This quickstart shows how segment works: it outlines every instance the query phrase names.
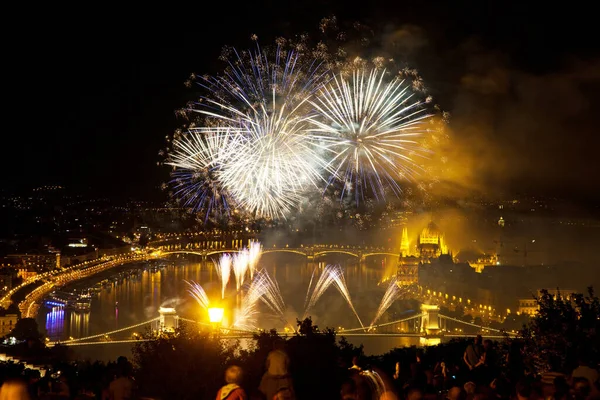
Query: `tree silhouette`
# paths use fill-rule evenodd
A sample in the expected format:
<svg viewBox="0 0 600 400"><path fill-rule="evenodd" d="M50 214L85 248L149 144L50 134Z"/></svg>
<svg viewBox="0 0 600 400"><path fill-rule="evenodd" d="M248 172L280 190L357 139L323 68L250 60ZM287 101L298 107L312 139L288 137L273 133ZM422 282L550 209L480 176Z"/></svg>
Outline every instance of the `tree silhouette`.
<svg viewBox="0 0 600 400"><path fill-rule="evenodd" d="M544 289L536 300L540 310L521 332L524 342L524 350L525 362L539 372L551 370L560 372L569 373L577 366L577 357L584 354L595 360L600 354L600 301L590 286L587 295L560 293L555 296Z"/></svg>
<svg viewBox="0 0 600 400"><path fill-rule="evenodd" d="M313 325L311 317L308 317L301 321L297 319L296 318L296 322L298 327L298 333L301 335L309 336L314 334L319 333L319 329L317 325Z"/></svg>
<svg viewBox="0 0 600 400"><path fill-rule="evenodd" d="M132 350L134 362L138 368L136 376L142 394L151 394L160 398L187 399L213 398L220 386L224 384L223 374L228 364L234 360L234 353L237 347L217 338L211 333L201 333L194 329L188 329L184 327L176 332L162 334L157 340L137 342ZM148 338L153 337L151 333Z"/></svg>
<svg viewBox="0 0 600 400"><path fill-rule="evenodd" d="M16 322L14 329L9 335L14 337L18 340L27 340L31 339L33 340L37 340L41 339L42 335L40 334L37 322L32 318L23 318Z"/></svg>

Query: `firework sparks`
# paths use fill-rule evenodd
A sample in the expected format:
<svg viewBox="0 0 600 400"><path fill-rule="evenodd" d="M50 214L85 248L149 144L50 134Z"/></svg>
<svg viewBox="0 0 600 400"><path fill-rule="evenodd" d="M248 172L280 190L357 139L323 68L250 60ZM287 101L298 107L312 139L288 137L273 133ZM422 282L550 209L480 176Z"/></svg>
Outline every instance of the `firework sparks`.
<svg viewBox="0 0 600 400"><path fill-rule="evenodd" d="M245 276L248 270L249 264L249 254L247 249L243 249L233 256L233 260L232 262L234 275L236 280L236 289L239 291L242 285L244 284Z"/></svg>
<svg viewBox="0 0 600 400"><path fill-rule="evenodd" d="M206 210L205 223L211 213L219 214L228 212L230 206L227 193L221 184L218 174L226 157L226 152L236 145L232 141L232 137L226 129L219 128L209 131L205 131L201 129L190 130L187 135L181 137L174 141L174 150L170 155L170 159L166 163L174 168L172 174L173 195L185 206L197 212L201 210Z"/></svg>
<svg viewBox="0 0 600 400"><path fill-rule="evenodd" d="M385 71L359 69L353 70L351 79L347 79L341 74L335 77L333 83L321 88L319 95L309 100L317 111L317 115L310 117L312 138L319 146L328 150L332 155L326 167L331 175L328 185L337 179L344 184L341 196L352 190L357 204L369 191L378 200L384 200L387 186L397 195L401 192L399 181L410 179L421 170L414 156L422 156L425 152L418 139L428 131L424 122L430 117L422 101L414 99L409 86L396 77L387 83Z"/></svg>
<svg viewBox="0 0 600 400"><path fill-rule="evenodd" d="M370 330L373 326L385 312L400 296L403 292L398 285L395 279L390 282L390 283L381 301L376 314L369 327Z"/></svg>
<svg viewBox="0 0 600 400"><path fill-rule="evenodd" d="M250 278L252 279L256 270L262 254L262 248L260 242L251 242L248 251L248 268L250 272Z"/></svg>
<svg viewBox="0 0 600 400"><path fill-rule="evenodd" d="M309 283L309 287L307 291L307 296L305 300L305 311L302 319L305 319L309 311L316 303L326 290L330 287L333 282L331 276L328 272L329 264L322 273L319 278L316 282L314 288L312 285L316 273L316 269L314 270Z"/></svg>
<svg viewBox="0 0 600 400"><path fill-rule="evenodd" d="M276 281L273 281L266 271L261 270L256 273L254 278L250 284L243 301L241 309L239 310L237 318L232 326L242 329L247 329L251 330L256 329L256 320L258 313L258 304L259 300L266 304L285 324L288 324L284 317L285 305Z"/></svg>
<svg viewBox="0 0 600 400"><path fill-rule="evenodd" d="M221 280L221 290L222 300L225 296L225 291L230 278L232 262L232 257L228 254L222 254L217 262L214 262L215 269Z"/></svg>
<svg viewBox="0 0 600 400"><path fill-rule="evenodd" d="M264 293L261 299L281 320L287 323L284 318L285 306L279 287L276 281L272 280L266 271L260 271L256 274L260 281L265 288Z"/></svg>
<svg viewBox="0 0 600 400"><path fill-rule="evenodd" d="M191 287L187 290L197 302L202 309L208 309L209 301L208 297L205 292L201 285L195 282L184 281Z"/></svg>
<svg viewBox="0 0 600 400"><path fill-rule="evenodd" d="M305 305L305 311L303 319L307 316L308 311L315 305L318 300L333 283L342 295L357 318L362 328L364 326L353 305L349 291L347 287L342 268L338 265L327 265L317 281L307 302ZM310 282L308 291L310 292L312 283L314 276L314 271Z"/></svg>
<svg viewBox="0 0 600 400"><path fill-rule="evenodd" d="M308 125L306 110L309 106L307 100L319 86L325 74L315 62L304 69L297 53L277 50L274 61L270 63L268 54L259 49L241 58L236 52L237 59L230 61L228 72L224 76L204 78L203 85L213 94L212 98L205 98L196 111L237 132L235 149L229 152L223 166L219 171L219 179L223 186L241 206L259 216L271 218L284 216L300 202L300 194L308 185L316 186L321 179L321 170L325 163L306 139Z"/></svg>

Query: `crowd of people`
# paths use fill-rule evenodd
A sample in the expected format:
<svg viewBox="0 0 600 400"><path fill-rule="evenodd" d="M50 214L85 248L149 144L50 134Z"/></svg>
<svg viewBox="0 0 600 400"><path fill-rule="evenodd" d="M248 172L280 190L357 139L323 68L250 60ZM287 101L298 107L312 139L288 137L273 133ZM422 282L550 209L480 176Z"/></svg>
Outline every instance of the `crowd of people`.
<svg viewBox="0 0 600 400"><path fill-rule="evenodd" d="M568 373L552 369L540 375L533 374L521 358L518 343L513 343L506 353L498 351L496 343L478 336L459 353L447 347L397 349L382 357L355 356L339 360L337 371L330 371L331 376L324 377L339 387L338 399L349 400L393 399L404 400L588 400L600 399L599 377L597 365L591 365L585 354L581 355L578 367ZM18 379L5 379L0 391L0 400L87 399L116 400L150 399L140 396L143 392L136 383L131 363L123 356L115 362L95 372L93 368L70 377L56 372L41 378L38 371L23 370ZM315 386L308 395L300 383L302 374L306 372L294 367L294 360L289 357L284 344L279 343L271 349L264 361L264 372L257 386L245 379L243 366L230 364L224 371L222 385L215 394L217 400L284 400L333 398ZM316 365L320 362L318 355L313 361Z"/></svg>
<svg viewBox="0 0 600 400"><path fill-rule="evenodd" d="M346 400L488 400L510 399L515 400L589 400L600 399L600 383L598 370L590 366L585 354L581 356L578 367L568 374L550 371L538 376L529 371L514 349L506 355L505 360L501 360L493 342L478 336L465 349L462 360L426 360L422 351L416 349L413 359L395 362L395 371L389 374L379 368L366 365L362 367L358 357L353 357L340 387L339 399ZM225 373L225 385L217 393L216 400L244 400L248 399L295 400L294 380L288 371L289 359L283 350L277 349L269 353L266 364L267 368L257 390L245 390L242 386L243 370L237 365L230 366ZM314 392L311 398L325 398Z"/></svg>
<svg viewBox="0 0 600 400"><path fill-rule="evenodd" d="M78 379L81 371L75 370L75 375L70 377L59 369L54 369L42 376L39 370L21 369L19 365L13 364L6 368L2 372L4 382L0 388L0 400L14 399L19 400L90 400L94 399L111 400L137 399L135 381L131 364L126 357L120 356L116 363L110 363L106 365L99 363L94 364L97 368L93 371L88 371L88 375Z"/></svg>

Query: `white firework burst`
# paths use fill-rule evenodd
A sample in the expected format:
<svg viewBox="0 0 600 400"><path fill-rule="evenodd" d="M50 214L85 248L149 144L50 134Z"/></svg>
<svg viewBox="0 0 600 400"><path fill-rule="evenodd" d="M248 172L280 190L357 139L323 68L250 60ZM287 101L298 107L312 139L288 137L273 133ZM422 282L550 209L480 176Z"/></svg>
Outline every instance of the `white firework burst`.
<svg viewBox="0 0 600 400"><path fill-rule="evenodd" d="M230 130L223 128L213 128L209 129L192 129L185 135L174 141L173 150L166 164L173 167L171 184L173 185L173 195L186 207L190 207L194 212L205 210L207 219L211 213L219 214L229 212L230 200L226 190L221 183L219 173L227 159L227 154L235 144L235 135L230 134Z"/></svg>
<svg viewBox="0 0 600 400"><path fill-rule="evenodd" d="M284 53L278 50L273 63L268 61L269 57L265 52L258 50L230 62L229 72L222 76L204 79L204 85L214 95L210 98L205 98L196 111L236 131L235 146L228 152L224 167L219 172L219 180L240 206L261 217L283 217L299 203L302 192L309 186L316 186L322 178L321 172L325 163L307 139L309 123L307 119L308 100L324 79L318 65L300 66L299 55L293 52Z"/></svg>
<svg viewBox="0 0 600 400"><path fill-rule="evenodd" d="M353 192L357 203L365 199L370 192L378 200L384 200L387 187L396 195L402 191L398 182L411 179L421 171L416 158L424 156L426 151L419 142L428 131L427 122L431 116L427 111L426 102L416 99L409 84L396 77L389 79L384 70L353 69L351 78L346 78L342 74L335 76L332 82L321 89L318 96L314 96L310 102L318 113L310 117L312 138L318 146L331 153L328 159L327 169L330 174L329 184L336 180L343 184L342 197L349 191Z"/></svg>

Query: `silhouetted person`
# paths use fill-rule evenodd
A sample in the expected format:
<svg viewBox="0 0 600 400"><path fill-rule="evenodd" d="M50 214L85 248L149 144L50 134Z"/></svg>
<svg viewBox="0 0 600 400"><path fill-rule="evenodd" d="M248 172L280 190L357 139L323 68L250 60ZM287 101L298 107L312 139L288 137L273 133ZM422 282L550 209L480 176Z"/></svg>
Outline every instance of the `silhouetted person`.
<svg viewBox="0 0 600 400"><path fill-rule="evenodd" d="M267 358L266 366L267 370L261 380L259 387L259 391L264 394L267 400L273 400L278 392L282 389L288 389L292 400L295 398L292 379L288 372L289 359L287 355L283 350L278 349L270 352Z"/></svg>
<svg viewBox="0 0 600 400"><path fill-rule="evenodd" d="M483 343L483 348L482 363L479 368L480 370L479 376L477 378L480 382L478 383L483 383L488 386L497 375L497 371L498 359L496 351L494 347L494 343L490 340L485 340Z"/></svg>
<svg viewBox="0 0 600 400"><path fill-rule="evenodd" d="M417 388L412 388L408 390L406 396L406 400L422 400L423 398L423 393L421 389Z"/></svg>
<svg viewBox="0 0 600 400"><path fill-rule="evenodd" d="M117 364L117 378L110 383L108 391L109 397L110 400L130 400L134 398L134 388L135 390L134 382L131 378L130 364L125 357L119 357Z"/></svg>
<svg viewBox="0 0 600 400"><path fill-rule="evenodd" d="M587 399L591 392L591 386L589 380L586 378L575 378L572 385L573 387L574 400L583 400Z"/></svg>
<svg viewBox="0 0 600 400"><path fill-rule="evenodd" d="M564 400L568 399L570 392L570 388L567 381L564 377L556 377L553 382L554 390L552 397L553 400Z"/></svg>
<svg viewBox="0 0 600 400"><path fill-rule="evenodd" d="M580 356L578 362L578 367L573 370L571 374L571 378L584 378L588 380L592 387L599 379L599 375L598 371L590 367L589 368L588 360L586 356Z"/></svg>
<svg viewBox="0 0 600 400"><path fill-rule="evenodd" d="M18 380L7 380L0 388L0 400L31 400L28 392L27 386L24 381Z"/></svg>
<svg viewBox="0 0 600 400"><path fill-rule="evenodd" d="M273 399L274 400L292 400L293 398L293 394L289 388L285 387L284 388L280 388L276 393Z"/></svg>
<svg viewBox="0 0 600 400"><path fill-rule="evenodd" d="M40 371L36 370L26 370L26 374L28 391L30 398L37 399L40 385L41 376Z"/></svg>
<svg viewBox="0 0 600 400"><path fill-rule="evenodd" d="M417 350L414 360L410 366L410 374L411 372L410 385L412 387L416 387L424 391L426 388L428 383L428 379L422 360L422 350Z"/></svg>
<svg viewBox="0 0 600 400"><path fill-rule="evenodd" d="M464 384L463 388L465 392L465 398L468 400L472 400L474 397L475 392L476 388L476 384L474 382L470 381Z"/></svg>
<svg viewBox="0 0 600 400"><path fill-rule="evenodd" d="M459 387L455 386L451 388L448 391L446 398L449 400L463 400L464 398L464 394L463 390Z"/></svg>
<svg viewBox="0 0 600 400"><path fill-rule="evenodd" d="M57 398L65 399L69 399L70 397L70 387L69 387L67 378L63 375L62 374L59 378L57 383L55 392L57 396Z"/></svg>
<svg viewBox="0 0 600 400"><path fill-rule="evenodd" d="M357 388L355 382L352 380L348 380L342 384L340 392L341 398L343 400L357 400L358 398Z"/></svg>
<svg viewBox="0 0 600 400"><path fill-rule="evenodd" d="M532 396L532 391L533 393L531 382L527 379L521 379L516 385L515 389L517 400L529 400Z"/></svg>
<svg viewBox="0 0 600 400"><path fill-rule="evenodd" d="M244 390L240 385L242 380L242 369L237 366L230 366L225 373L225 379L226 385L221 388L217 393L216 400L246 400L247 396Z"/></svg>
<svg viewBox="0 0 600 400"><path fill-rule="evenodd" d="M483 356L484 350L482 346L482 336L478 334L473 343L468 345L464 353L463 358L464 362L471 371L475 369L481 362L481 357Z"/></svg>
<svg viewBox="0 0 600 400"><path fill-rule="evenodd" d="M518 380L524 376L525 372L525 367L522 354L521 343L515 340L510 343L508 353L506 356L506 364L508 368L507 374L509 379L510 383L514 385Z"/></svg>

